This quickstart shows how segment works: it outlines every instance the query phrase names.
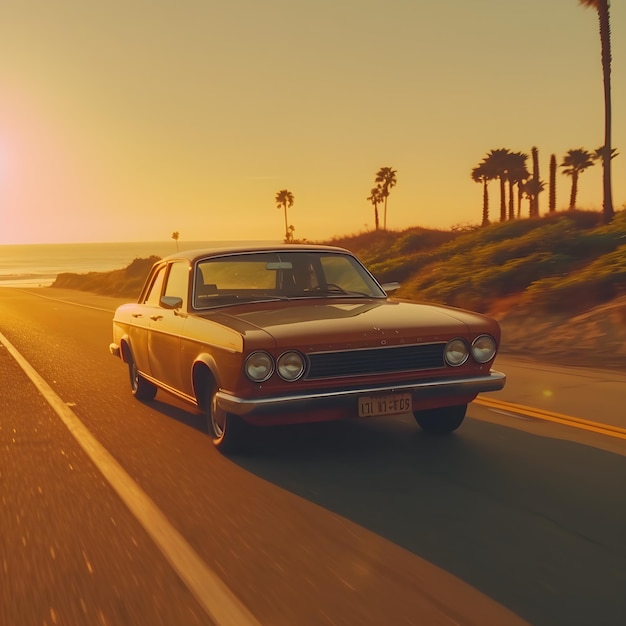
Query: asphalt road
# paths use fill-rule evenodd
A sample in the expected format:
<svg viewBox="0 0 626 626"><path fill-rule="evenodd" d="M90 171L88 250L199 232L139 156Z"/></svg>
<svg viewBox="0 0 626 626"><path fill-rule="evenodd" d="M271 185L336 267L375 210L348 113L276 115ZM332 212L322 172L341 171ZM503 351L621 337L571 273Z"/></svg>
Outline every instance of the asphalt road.
<svg viewBox="0 0 626 626"><path fill-rule="evenodd" d="M506 390L492 395L509 404L502 409L474 402L461 429L448 439L423 436L410 416L261 431L252 455L228 460L213 450L197 413L161 393L148 405L131 398L125 367L107 353L114 299L54 290L1 289L0 294L0 331L6 342L0 348L0 522L0 625L135 625L254 624L283 625L466 624L502 626L526 622L540 626L624 625L626 618L626 438L536 418L528 408L624 428L625 377L621 374L543 365L506 358L497 363L510 376ZM39 390L16 361L14 347L45 385Z"/></svg>

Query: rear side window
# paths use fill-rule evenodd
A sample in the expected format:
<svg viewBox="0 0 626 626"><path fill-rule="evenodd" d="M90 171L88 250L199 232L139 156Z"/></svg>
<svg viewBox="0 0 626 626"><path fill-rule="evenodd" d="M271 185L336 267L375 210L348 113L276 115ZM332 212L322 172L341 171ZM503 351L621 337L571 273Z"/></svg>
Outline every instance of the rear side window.
<svg viewBox="0 0 626 626"><path fill-rule="evenodd" d="M159 306L159 303L165 275L166 266L162 266L158 271L153 280L149 290L143 303L154 306Z"/></svg>
<svg viewBox="0 0 626 626"><path fill-rule="evenodd" d="M167 280L165 291L163 295L168 296L182 298L183 300L183 308L185 308L187 303L187 296L189 284L189 267L187 263L183 261L179 261L171 264Z"/></svg>

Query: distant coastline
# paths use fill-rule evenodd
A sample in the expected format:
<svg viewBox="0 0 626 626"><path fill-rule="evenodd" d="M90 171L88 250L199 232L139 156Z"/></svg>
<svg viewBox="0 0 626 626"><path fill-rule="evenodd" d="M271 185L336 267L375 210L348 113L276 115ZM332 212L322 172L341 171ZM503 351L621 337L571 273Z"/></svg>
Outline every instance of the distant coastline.
<svg viewBox="0 0 626 626"><path fill-rule="evenodd" d="M157 242L85 243L55 244L38 244L0 245L0 286L21 287L44 287L52 285L60 274L69 273L109 272L127 267L135 258L162 257L175 253L177 249L176 242L172 240ZM178 250L186 250L205 247L211 248L241 244L276 244L277 240L249 241L182 241L178 240Z"/></svg>

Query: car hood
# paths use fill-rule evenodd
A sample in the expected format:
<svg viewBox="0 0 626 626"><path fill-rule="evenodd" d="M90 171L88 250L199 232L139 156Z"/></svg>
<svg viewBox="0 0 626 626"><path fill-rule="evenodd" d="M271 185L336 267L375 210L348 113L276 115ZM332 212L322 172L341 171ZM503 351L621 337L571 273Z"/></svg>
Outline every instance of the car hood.
<svg viewBox="0 0 626 626"><path fill-rule="evenodd" d="M428 304L387 300L340 300L322 303L318 301L296 301L250 305L244 305L214 313L211 318L244 334L257 328L272 336L279 347L295 347L300 346L304 349L336 349L346 347L352 348L443 341L455 336L467 336L472 333L489 332L499 340L499 326L496 322L480 314L454 308Z"/></svg>

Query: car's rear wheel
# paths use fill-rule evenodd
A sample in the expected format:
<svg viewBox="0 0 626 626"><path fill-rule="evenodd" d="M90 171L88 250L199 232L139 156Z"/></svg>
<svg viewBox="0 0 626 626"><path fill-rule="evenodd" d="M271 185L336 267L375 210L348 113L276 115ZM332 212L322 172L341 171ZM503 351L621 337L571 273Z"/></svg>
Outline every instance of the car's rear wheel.
<svg viewBox="0 0 626 626"><path fill-rule="evenodd" d="M128 364L131 389L133 396L140 401L148 401L153 400L157 392L157 387L141 376L137 368L133 359L131 358Z"/></svg>
<svg viewBox="0 0 626 626"><path fill-rule="evenodd" d="M467 405L458 405L460 406L444 407L414 412L414 417L421 428L427 433L439 435L445 435L450 433L457 429L462 423L465 417Z"/></svg>
<svg viewBox="0 0 626 626"><path fill-rule="evenodd" d="M205 412L207 419L208 430L214 446L223 453L232 454L242 451L246 442L247 428L245 422L236 415L229 413L218 406L217 397L217 390L214 386L207 394L207 399L205 403Z"/></svg>

